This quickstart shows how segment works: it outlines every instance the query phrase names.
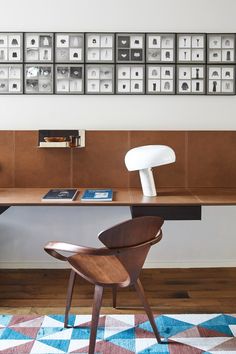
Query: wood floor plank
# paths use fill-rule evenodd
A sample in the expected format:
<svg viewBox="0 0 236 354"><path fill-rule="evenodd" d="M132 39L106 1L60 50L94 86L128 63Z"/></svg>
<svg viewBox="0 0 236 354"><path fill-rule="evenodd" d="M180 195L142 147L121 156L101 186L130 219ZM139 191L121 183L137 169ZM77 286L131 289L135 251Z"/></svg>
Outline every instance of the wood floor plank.
<svg viewBox="0 0 236 354"><path fill-rule="evenodd" d="M221 312L232 313L236 313L236 268L205 268L185 269L145 269L142 271L141 278L145 292L150 304L153 308L155 313L217 313ZM38 314L57 313L63 313L65 304L66 290L69 274L69 270L65 269L51 270L34 269L30 270L14 270L0 270L0 313L34 313ZM138 298L133 288L127 288L118 290L118 310L112 309L112 298L110 289L105 289L102 309L103 313L136 313L143 312ZM77 279L72 304L74 313L91 313L91 308L93 296L93 286L82 279ZM125 309L128 305L132 309Z"/></svg>

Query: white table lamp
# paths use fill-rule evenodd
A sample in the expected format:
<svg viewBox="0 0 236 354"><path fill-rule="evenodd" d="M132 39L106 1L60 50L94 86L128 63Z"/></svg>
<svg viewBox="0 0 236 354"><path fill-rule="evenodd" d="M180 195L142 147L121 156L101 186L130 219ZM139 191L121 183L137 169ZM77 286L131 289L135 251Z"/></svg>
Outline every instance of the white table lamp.
<svg viewBox="0 0 236 354"><path fill-rule="evenodd" d="M176 156L174 150L168 146L162 145L148 145L135 148L128 151L125 156L125 162L126 166L129 171L134 171L139 170L140 179L144 196L157 196L155 185L152 169L154 167L172 163L176 161Z"/></svg>

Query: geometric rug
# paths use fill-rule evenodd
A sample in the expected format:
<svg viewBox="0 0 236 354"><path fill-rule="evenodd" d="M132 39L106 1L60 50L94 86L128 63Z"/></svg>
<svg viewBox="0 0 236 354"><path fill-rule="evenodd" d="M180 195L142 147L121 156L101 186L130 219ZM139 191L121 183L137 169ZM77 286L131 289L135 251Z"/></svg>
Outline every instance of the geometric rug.
<svg viewBox="0 0 236 354"><path fill-rule="evenodd" d="M122 315L100 315L95 352L100 353L124 354L133 353L145 354L150 353L160 354L236 354L236 314L194 314L162 315L154 316L162 338L168 339L168 343L158 344L146 315ZM64 315L49 315L45 316L35 315L0 315L0 354L44 354L67 353L88 353L91 315L70 315L69 325L78 327L65 329L63 325Z"/></svg>

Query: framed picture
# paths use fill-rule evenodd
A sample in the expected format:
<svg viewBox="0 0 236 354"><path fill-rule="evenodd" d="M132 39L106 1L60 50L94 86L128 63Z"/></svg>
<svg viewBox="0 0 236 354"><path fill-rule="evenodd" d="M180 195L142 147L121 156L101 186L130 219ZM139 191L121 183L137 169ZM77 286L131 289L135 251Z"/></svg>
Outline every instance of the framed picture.
<svg viewBox="0 0 236 354"><path fill-rule="evenodd" d="M177 65L177 94L185 94L201 95L205 94L205 86L206 66L204 65Z"/></svg>
<svg viewBox="0 0 236 354"><path fill-rule="evenodd" d="M208 43L208 63L235 63L235 34L209 34L207 35Z"/></svg>
<svg viewBox="0 0 236 354"><path fill-rule="evenodd" d="M72 62L84 62L84 34L82 33L56 33L55 36L55 61L58 62L68 63Z"/></svg>
<svg viewBox="0 0 236 354"><path fill-rule="evenodd" d="M22 94L23 92L23 64L0 64L0 94Z"/></svg>
<svg viewBox="0 0 236 354"><path fill-rule="evenodd" d="M1 32L0 35L0 62L22 62L23 60L23 33L5 33Z"/></svg>
<svg viewBox="0 0 236 354"><path fill-rule="evenodd" d="M86 62L91 63L89 62L113 63L114 61L114 34L112 33L86 33Z"/></svg>
<svg viewBox="0 0 236 354"><path fill-rule="evenodd" d="M174 63L175 61L175 34L167 33L154 33L150 34L147 34L146 41L146 61L150 63L161 63L159 62L168 63Z"/></svg>
<svg viewBox="0 0 236 354"><path fill-rule="evenodd" d="M53 65L51 64L27 64L24 69L25 71L25 93L30 94L52 94L53 92Z"/></svg>
<svg viewBox="0 0 236 354"><path fill-rule="evenodd" d="M79 65L73 64L69 65L65 64L59 64L55 66L55 92L58 94L83 94L84 92L84 65Z"/></svg>
<svg viewBox="0 0 236 354"><path fill-rule="evenodd" d="M53 33L25 33L25 62L53 62L54 47L53 38Z"/></svg>
<svg viewBox="0 0 236 354"><path fill-rule="evenodd" d="M109 65L104 64L100 64L94 65L96 64L86 65L86 88L85 92L88 94L113 94L114 92L114 65L108 64Z"/></svg>
<svg viewBox="0 0 236 354"><path fill-rule="evenodd" d="M206 35L204 34L184 34L180 33L182 34L177 34L177 62L180 63L206 63Z"/></svg>
<svg viewBox="0 0 236 354"><path fill-rule="evenodd" d="M117 65L116 84L116 93L119 94L144 94L145 92L145 69L144 65Z"/></svg>
<svg viewBox="0 0 236 354"><path fill-rule="evenodd" d="M175 92L175 66L173 65L152 65L150 64L146 66L146 93L149 94L174 94Z"/></svg>
<svg viewBox="0 0 236 354"><path fill-rule="evenodd" d="M208 65L208 76L207 93L213 95L234 95L235 93L235 66L231 65Z"/></svg>
<svg viewBox="0 0 236 354"><path fill-rule="evenodd" d="M143 63L145 60L145 35L143 34L138 33L128 34L122 33L118 33L116 36L116 62L119 63Z"/></svg>

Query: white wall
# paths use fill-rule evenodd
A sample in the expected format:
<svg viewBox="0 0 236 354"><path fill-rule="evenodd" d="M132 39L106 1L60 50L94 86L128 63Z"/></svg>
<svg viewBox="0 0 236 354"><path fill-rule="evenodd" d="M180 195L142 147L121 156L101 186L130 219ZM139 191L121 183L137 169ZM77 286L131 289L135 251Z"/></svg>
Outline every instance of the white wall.
<svg viewBox="0 0 236 354"><path fill-rule="evenodd" d="M50 258L43 250L43 246L50 240L59 240L96 247L101 245L97 238L97 234L102 230L126 219L130 218L129 207L87 207L17 207L8 209L0 218L0 235L1 240L0 255L0 268L35 267L47 268L54 267L64 267L65 263ZM214 207L203 207L201 221L166 221L163 228L163 238L160 243L152 248L148 258L146 266L151 267L190 267L235 266L235 220L236 206L216 206Z"/></svg>
<svg viewBox="0 0 236 354"><path fill-rule="evenodd" d="M236 129L236 120L233 113L236 106L236 96L227 97L163 96L124 96L69 96L30 96L25 95L12 97L8 96L0 96L0 129L23 129L56 128L113 129L153 129L170 130L191 129L208 130L214 129L225 130ZM0 6L1 13L0 30L7 31L96 31L141 31L145 32L158 31L187 32L236 32L236 24L235 20L236 6L235 0L120 0L82 0L42 0L38 1L26 0L2 0Z"/></svg>
<svg viewBox="0 0 236 354"><path fill-rule="evenodd" d="M199 130L236 130L235 112L236 106L236 97L184 96L98 96L24 96L0 96L0 129L80 128L89 129L112 129ZM108 0L42 0L38 1L26 0L1 0L1 12L0 31L117 31L136 31L149 32L153 31L192 32L236 32L236 24L235 20L236 6L235 0L122 0L118 1ZM97 245L96 236L97 232L115 223L130 217L129 209L125 207L99 208L86 207L74 208L21 207L11 208L4 214L0 216L0 267L35 267L60 266L59 262L53 262L42 250L43 244L48 240L58 239L93 245ZM164 237L159 246L153 249L148 260L148 266L221 266L236 265L234 254L235 246L235 207L203 207L203 221L175 221L166 222L164 228Z"/></svg>

